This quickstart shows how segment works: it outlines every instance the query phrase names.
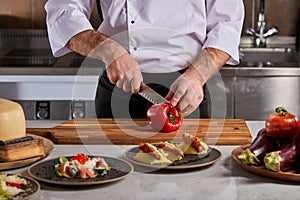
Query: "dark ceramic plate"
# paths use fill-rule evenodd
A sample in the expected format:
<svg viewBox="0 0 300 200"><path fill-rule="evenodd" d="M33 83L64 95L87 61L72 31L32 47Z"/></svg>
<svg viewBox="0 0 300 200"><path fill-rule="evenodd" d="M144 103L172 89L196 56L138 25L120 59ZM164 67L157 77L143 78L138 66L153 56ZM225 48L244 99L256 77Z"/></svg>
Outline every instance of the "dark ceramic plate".
<svg viewBox="0 0 300 200"><path fill-rule="evenodd" d="M123 179L130 175L133 171L133 166L129 163L121 159L114 158L102 156L99 157L105 158L106 163L111 166L111 170L105 175L101 176L100 175L94 178L89 178L85 179L81 178L70 178L60 177L56 175L55 170L55 166L57 163L59 158L49 160L38 163L30 167L28 170L29 175L38 180L47 183L61 185L95 185L113 182ZM68 157L66 156L67 159L71 159L71 156Z"/></svg>
<svg viewBox="0 0 300 200"><path fill-rule="evenodd" d="M168 165L152 165L139 162L134 159L135 155L139 152L139 147L134 147L134 148L127 150L124 154L125 159L136 165L153 168L166 169L186 169L204 167L212 164L218 161L221 157L221 153L219 150L212 148L209 149L208 154L204 155L188 155L186 154L182 160L173 162L172 164Z"/></svg>
<svg viewBox="0 0 300 200"><path fill-rule="evenodd" d="M27 185L22 185L21 188L26 192L21 193L18 195L12 198L9 198L9 200L23 200L31 198L34 195L40 190L40 186L38 182L33 179L30 178L25 176L19 176L22 178L26 179L27 183Z"/></svg>

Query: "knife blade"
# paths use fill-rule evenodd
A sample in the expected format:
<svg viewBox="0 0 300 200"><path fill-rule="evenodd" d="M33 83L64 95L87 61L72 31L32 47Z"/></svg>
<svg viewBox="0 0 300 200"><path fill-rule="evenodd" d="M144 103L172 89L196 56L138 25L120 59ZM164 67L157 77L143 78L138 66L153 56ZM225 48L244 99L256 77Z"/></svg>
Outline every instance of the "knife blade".
<svg viewBox="0 0 300 200"><path fill-rule="evenodd" d="M148 86L145 84L141 84L140 89L141 90L137 93L140 95L150 102L154 104L169 103L169 101L156 92Z"/></svg>

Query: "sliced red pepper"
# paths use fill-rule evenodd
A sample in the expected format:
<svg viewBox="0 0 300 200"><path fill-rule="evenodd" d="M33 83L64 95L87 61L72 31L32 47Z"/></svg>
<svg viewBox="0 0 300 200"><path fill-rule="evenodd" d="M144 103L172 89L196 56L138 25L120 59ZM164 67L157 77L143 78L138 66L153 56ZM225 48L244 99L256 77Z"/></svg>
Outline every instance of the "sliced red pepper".
<svg viewBox="0 0 300 200"><path fill-rule="evenodd" d="M180 113L179 113L175 107L168 103L163 103L165 104L156 104L150 107L147 112L147 117L149 121L150 126L155 129L159 131L165 132L169 132L174 131L180 128L183 120L183 118Z"/></svg>

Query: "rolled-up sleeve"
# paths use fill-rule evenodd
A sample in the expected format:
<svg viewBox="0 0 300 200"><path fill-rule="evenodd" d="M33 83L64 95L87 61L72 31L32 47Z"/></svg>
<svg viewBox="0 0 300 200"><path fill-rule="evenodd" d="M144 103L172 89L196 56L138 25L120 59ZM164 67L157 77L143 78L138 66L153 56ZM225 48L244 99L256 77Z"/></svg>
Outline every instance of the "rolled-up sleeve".
<svg viewBox="0 0 300 200"><path fill-rule="evenodd" d="M239 53L238 49L240 42L242 27L244 19L244 5L242 0L207 0L207 37L203 46L203 48L211 47L216 48L222 50L230 55L230 58L227 63L234 65L239 63Z"/></svg>
<svg viewBox="0 0 300 200"><path fill-rule="evenodd" d="M67 42L76 34L85 30L93 29L93 28L89 20L92 10L94 4L94 0L50 0L45 4L45 8L47 15L46 20L49 40L52 51L54 56L58 57L70 52L71 50L66 47Z"/></svg>

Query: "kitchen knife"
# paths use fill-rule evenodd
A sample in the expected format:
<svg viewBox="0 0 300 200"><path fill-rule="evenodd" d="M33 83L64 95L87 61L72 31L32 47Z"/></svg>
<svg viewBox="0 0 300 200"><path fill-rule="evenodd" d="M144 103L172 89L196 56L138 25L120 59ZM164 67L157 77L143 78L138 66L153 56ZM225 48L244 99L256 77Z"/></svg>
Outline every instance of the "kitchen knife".
<svg viewBox="0 0 300 200"><path fill-rule="evenodd" d="M156 92L148 86L145 84L141 84L140 89L141 90L137 93L149 101L154 104L169 103L169 101Z"/></svg>

